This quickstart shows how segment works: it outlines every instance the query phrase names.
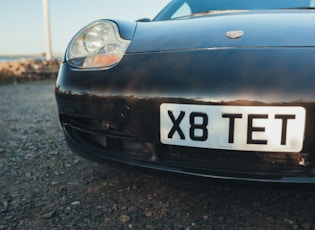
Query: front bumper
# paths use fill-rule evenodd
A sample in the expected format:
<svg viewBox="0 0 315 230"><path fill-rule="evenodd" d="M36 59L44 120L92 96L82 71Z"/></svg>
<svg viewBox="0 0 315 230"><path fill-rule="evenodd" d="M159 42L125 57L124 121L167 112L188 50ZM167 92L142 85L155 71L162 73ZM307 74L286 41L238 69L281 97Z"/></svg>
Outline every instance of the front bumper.
<svg viewBox="0 0 315 230"><path fill-rule="evenodd" d="M287 63L298 61L295 65L302 65L305 60L301 59L289 59L304 54L309 51L295 49L291 52L285 48L283 52L274 51L273 57L286 58L285 64L273 66L281 75L276 75L270 70L259 70L252 68L253 64L270 59L270 52L263 50L240 50L235 61L229 62L230 67L225 69L221 72L211 75L211 69L216 69L222 62L221 58L225 60L225 52L233 55L233 50L221 50L209 52L202 51L197 56L191 53L162 53L127 55L115 68L105 71L75 71L65 63L61 67L56 87L56 98L58 106L60 121L68 144L72 150L83 157L99 162L113 162L148 169L209 178L231 179L251 181L302 183L315 183L315 170L314 166L315 154L315 127L314 78L308 73L297 79L294 72L287 71ZM162 144L160 140L160 106L163 103L213 105L252 106L300 106L306 109L306 125L303 149L300 153L243 151L204 149L193 147L182 147ZM156 64L156 60L164 60L167 64L162 70L160 65ZM137 63L146 63L151 67L150 71L143 66L137 67ZM287 79L291 79L290 83L284 84L282 75L286 75ZM187 71L183 71L192 61L196 63ZM234 71L242 68L248 69L246 77L242 71ZM248 59L249 53L254 57L262 60ZM203 62L208 59L213 60L211 64ZM178 60L184 62L179 66ZM289 52L291 56L283 55ZM219 56L214 55L217 51Z"/></svg>
<svg viewBox="0 0 315 230"><path fill-rule="evenodd" d="M178 101L179 99L158 100L154 99L112 99L103 99L104 103L81 103L85 100L68 101L57 97L59 107L61 124L68 144L73 151L83 157L96 162L114 162L143 168L209 178L231 179L255 181L274 182L315 183L312 152L306 151L312 148L307 143L301 153L288 153L218 150L166 145L161 143L159 139L159 107L162 101Z"/></svg>

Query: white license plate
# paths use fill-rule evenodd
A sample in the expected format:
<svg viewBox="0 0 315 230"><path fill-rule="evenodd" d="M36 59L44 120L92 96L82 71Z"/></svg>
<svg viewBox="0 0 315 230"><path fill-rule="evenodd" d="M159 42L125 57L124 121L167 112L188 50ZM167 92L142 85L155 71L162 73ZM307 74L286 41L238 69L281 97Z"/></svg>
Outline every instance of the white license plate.
<svg viewBox="0 0 315 230"><path fill-rule="evenodd" d="M160 139L163 144L216 149L236 150L249 151L282 152L300 152L303 146L305 123L305 108L297 106L222 106L179 104L165 103L160 106Z"/></svg>

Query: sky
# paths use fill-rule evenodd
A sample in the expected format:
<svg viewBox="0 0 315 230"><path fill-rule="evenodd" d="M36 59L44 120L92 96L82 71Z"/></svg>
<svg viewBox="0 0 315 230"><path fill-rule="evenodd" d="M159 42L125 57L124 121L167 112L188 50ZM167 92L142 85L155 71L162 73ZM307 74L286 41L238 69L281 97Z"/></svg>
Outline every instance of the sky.
<svg viewBox="0 0 315 230"><path fill-rule="evenodd" d="M49 5L51 40L52 51L54 55L63 55L66 48L73 35L77 32L84 26L98 19L116 19L132 21L142 18L152 18L166 5L171 1L169 0L49 0ZM0 55L33 55L44 53L46 48L45 39L45 32L43 10L43 0L0 0Z"/></svg>

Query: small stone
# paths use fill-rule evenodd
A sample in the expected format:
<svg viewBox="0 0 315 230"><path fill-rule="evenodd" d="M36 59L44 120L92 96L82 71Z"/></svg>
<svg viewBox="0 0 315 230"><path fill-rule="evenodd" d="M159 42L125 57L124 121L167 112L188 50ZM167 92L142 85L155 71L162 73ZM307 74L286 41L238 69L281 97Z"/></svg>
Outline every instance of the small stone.
<svg viewBox="0 0 315 230"><path fill-rule="evenodd" d="M5 209L9 206L9 203L6 201L5 202L4 200L3 205Z"/></svg>
<svg viewBox="0 0 315 230"><path fill-rule="evenodd" d="M49 219L53 217L56 211L54 209L53 211L46 213L42 215L42 218L47 219Z"/></svg>
<svg viewBox="0 0 315 230"><path fill-rule="evenodd" d="M136 207L132 205L130 207L129 206L127 210L130 211L135 211L136 209Z"/></svg>
<svg viewBox="0 0 315 230"><path fill-rule="evenodd" d="M64 210L64 214L66 214L66 215L71 213L71 209L72 211L71 207L66 207Z"/></svg>
<svg viewBox="0 0 315 230"><path fill-rule="evenodd" d="M80 201L75 201L71 203L71 206L76 206L80 205Z"/></svg>
<svg viewBox="0 0 315 230"><path fill-rule="evenodd" d="M125 216L124 214L120 216L119 219L122 223L123 223L127 222L130 218L130 216L126 215Z"/></svg>
<svg viewBox="0 0 315 230"><path fill-rule="evenodd" d="M151 217L153 215L152 211L147 211L149 210L145 211L145 216L147 217Z"/></svg>
<svg viewBox="0 0 315 230"><path fill-rule="evenodd" d="M17 171L16 171L12 169L13 170L10 170L11 177L12 176L17 176L18 175Z"/></svg>
<svg viewBox="0 0 315 230"><path fill-rule="evenodd" d="M28 178L30 178L32 174L29 172L28 172L24 175Z"/></svg>
<svg viewBox="0 0 315 230"><path fill-rule="evenodd" d="M312 225L312 224L308 222L305 222L301 223L301 226L304 227L302 228L306 230L311 229Z"/></svg>
<svg viewBox="0 0 315 230"><path fill-rule="evenodd" d="M294 221L289 219L283 219L283 221L291 225L295 222Z"/></svg>

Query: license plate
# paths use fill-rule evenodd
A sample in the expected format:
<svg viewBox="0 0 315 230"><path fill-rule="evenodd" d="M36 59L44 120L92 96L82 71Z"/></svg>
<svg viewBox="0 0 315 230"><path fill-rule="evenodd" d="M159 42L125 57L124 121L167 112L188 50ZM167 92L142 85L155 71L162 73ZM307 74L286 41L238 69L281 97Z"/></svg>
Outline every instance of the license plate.
<svg viewBox="0 0 315 230"><path fill-rule="evenodd" d="M282 152L300 152L303 147L305 123L305 108L297 106L224 106L202 105L180 104L165 103L160 106L160 139L163 144L204 148L249 151Z"/></svg>

